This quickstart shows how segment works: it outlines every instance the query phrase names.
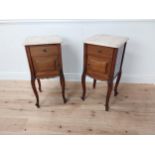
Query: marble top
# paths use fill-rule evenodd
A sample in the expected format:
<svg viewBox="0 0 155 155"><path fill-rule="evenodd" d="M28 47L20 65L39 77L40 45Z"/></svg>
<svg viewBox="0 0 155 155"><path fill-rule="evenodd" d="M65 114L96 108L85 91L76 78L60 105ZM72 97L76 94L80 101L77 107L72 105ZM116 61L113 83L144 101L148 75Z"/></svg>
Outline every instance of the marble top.
<svg viewBox="0 0 155 155"><path fill-rule="evenodd" d="M30 37L25 40L25 45L32 45L47 44L53 44L62 43L62 39L58 36L54 36L50 35L51 36L36 36Z"/></svg>
<svg viewBox="0 0 155 155"><path fill-rule="evenodd" d="M104 46L108 47L117 48L121 47L126 41L127 43L128 38L126 37L113 36L109 35L96 35L94 36L93 36L85 40L84 43L96 45Z"/></svg>

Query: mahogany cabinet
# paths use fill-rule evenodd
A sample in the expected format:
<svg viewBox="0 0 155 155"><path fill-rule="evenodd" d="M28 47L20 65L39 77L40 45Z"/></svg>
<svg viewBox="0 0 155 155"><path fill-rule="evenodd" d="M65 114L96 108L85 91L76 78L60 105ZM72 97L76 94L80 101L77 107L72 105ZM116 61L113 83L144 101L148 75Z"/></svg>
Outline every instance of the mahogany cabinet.
<svg viewBox="0 0 155 155"><path fill-rule="evenodd" d="M62 58L61 53L61 45L62 39L57 36L43 36L39 37L31 37L27 39L25 43L25 47L27 55L29 66L31 74L31 82L32 88L36 97L36 106L39 107L40 107L39 102L39 97L38 92L36 88L35 82L36 80L38 81L39 89L40 93L42 91L41 88L41 84L40 79L49 78L55 77L58 76L60 77L60 81L62 90L62 95L64 103L66 103L65 92L65 80L63 72Z"/></svg>
<svg viewBox="0 0 155 155"><path fill-rule="evenodd" d="M82 84L83 92L82 99L85 100L86 90L86 76L92 77L94 79L93 86L95 89L96 85L96 81L99 80L103 81L107 81L108 85L108 88L106 97L105 110L108 111L109 109L109 101L113 86L113 80L117 77L114 89L114 95L116 96L118 93L117 88L121 77L122 71L122 66L125 52L126 44L128 39L129 38L106 35L98 35L88 38L84 43L84 64L82 78Z"/></svg>

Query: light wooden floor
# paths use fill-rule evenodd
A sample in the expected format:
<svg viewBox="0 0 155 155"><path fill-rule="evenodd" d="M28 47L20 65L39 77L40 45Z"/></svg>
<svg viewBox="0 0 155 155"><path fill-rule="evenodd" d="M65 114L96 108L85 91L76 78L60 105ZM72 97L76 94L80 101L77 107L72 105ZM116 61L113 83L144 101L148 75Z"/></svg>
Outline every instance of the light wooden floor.
<svg viewBox="0 0 155 155"><path fill-rule="evenodd" d="M92 89L92 83L87 84L88 91L87 92L87 98L84 102L80 99L81 93L81 87L80 83L72 82L66 83L66 93L69 100L66 105L63 104L61 95L60 90L59 83L51 81L43 81L42 83L43 93L40 93L40 102L41 108L37 109L35 106L35 99L29 81L0 81L0 134L155 134L155 85L121 84L119 87L119 94L117 97L113 97L113 93L110 102L110 111L106 112L104 108L106 89L105 83L98 83L95 90Z"/></svg>

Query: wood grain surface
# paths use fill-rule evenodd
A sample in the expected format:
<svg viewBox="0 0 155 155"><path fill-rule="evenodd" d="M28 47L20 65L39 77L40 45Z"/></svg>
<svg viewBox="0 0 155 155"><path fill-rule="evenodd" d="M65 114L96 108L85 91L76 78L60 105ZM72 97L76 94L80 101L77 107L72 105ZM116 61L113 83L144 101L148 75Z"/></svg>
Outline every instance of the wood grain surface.
<svg viewBox="0 0 155 155"><path fill-rule="evenodd" d="M106 113L104 105L105 103L106 89L106 84L103 82L98 82L96 88L97 89L92 89L92 83L87 83L87 93L86 100L82 102L81 97L82 93L81 84L78 82L66 82L66 94L69 100L66 105L64 104L61 96L61 90L59 85L59 81L42 80L42 88L43 92L40 95L40 109L36 108L35 103L35 98L29 81L0 81L0 134L88 134L136 134L155 134L155 85L139 84L120 84L119 89L119 93L117 97L112 96L110 100L110 111Z"/></svg>

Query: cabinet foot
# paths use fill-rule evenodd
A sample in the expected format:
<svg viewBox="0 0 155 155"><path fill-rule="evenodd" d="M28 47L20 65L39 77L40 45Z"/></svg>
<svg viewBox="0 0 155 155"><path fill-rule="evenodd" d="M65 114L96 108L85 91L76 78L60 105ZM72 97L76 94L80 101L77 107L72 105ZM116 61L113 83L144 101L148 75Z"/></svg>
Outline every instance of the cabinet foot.
<svg viewBox="0 0 155 155"><path fill-rule="evenodd" d="M62 91L62 95L64 103L64 104L67 103L67 100L65 96L65 80L64 75L62 71L60 71L60 82Z"/></svg>
<svg viewBox="0 0 155 155"><path fill-rule="evenodd" d="M106 105L105 107L105 111L109 111L109 105Z"/></svg>
<svg viewBox="0 0 155 155"><path fill-rule="evenodd" d="M97 88L96 87L96 79L94 79L93 82L93 89Z"/></svg>
<svg viewBox="0 0 155 155"><path fill-rule="evenodd" d="M39 103L37 103L35 104L37 108L41 108L40 107Z"/></svg>
<svg viewBox="0 0 155 155"><path fill-rule="evenodd" d="M113 86L113 81L108 81L108 89L106 99L105 110L108 111L109 111L109 101L111 94Z"/></svg>
<svg viewBox="0 0 155 155"><path fill-rule="evenodd" d="M39 107L40 107L39 102L39 97L36 87L35 82L35 78L31 78L31 85L36 98L36 106Z"/></svg>
<svg viewBox="0 0 155 155"><path fill-rule="evenodd" d="M84 102L85 98L83 95L81 98Z"/></svg>

